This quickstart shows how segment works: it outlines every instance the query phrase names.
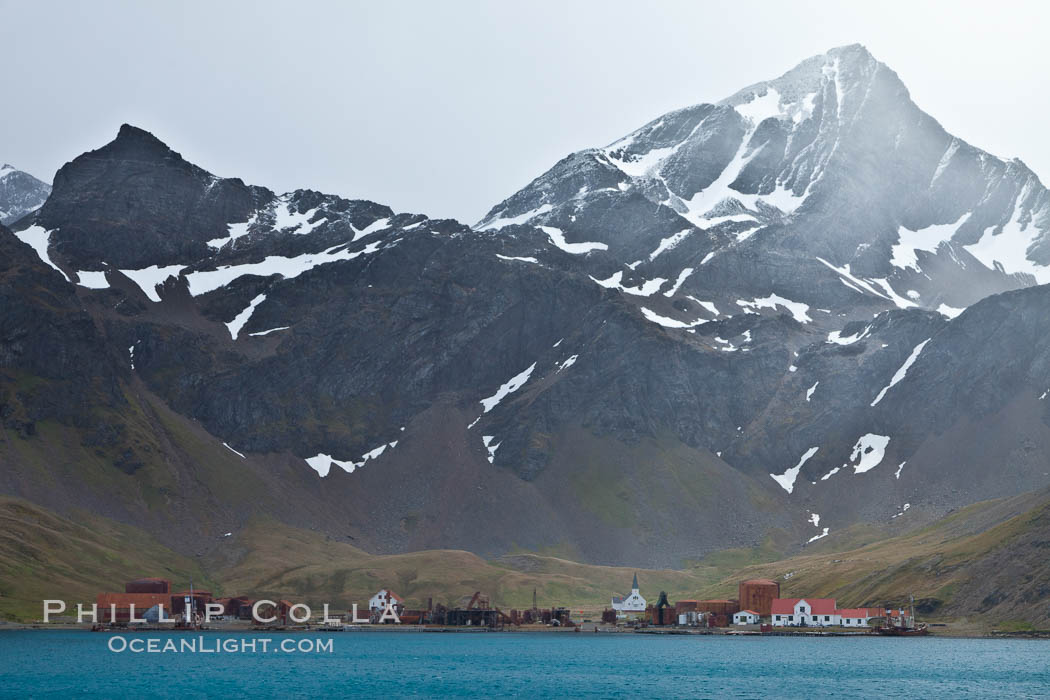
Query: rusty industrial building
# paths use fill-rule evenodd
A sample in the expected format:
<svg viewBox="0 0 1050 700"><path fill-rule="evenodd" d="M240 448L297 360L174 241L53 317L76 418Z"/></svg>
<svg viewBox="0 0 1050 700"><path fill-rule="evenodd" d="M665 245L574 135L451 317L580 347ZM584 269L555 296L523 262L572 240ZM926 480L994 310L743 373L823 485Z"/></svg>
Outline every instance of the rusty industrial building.
<svg viewBox="0 0 1050 700"><path fill-rule="evenodd" d="M205 591L194 591L172 592L170 580L158 578L142 578L125 583L123 593L116 592L100 593L96 596L98 622L122 625L131 622L133 612L135 621L143 621L150 610L163 607L164 617L175 618L184 615L186 599L191 599L194 612L202 616L207 603L212 602L211 592Z"/></svg>
<svg viewBox="0 0 1050 700"><path fill-rule="evenodd" d="M739 603L739 608L756 612L761 616L767 616L771 615L773 600L780 597L780 586L778 582L768 579L752 579L741 582L738 587Z"/></svg>

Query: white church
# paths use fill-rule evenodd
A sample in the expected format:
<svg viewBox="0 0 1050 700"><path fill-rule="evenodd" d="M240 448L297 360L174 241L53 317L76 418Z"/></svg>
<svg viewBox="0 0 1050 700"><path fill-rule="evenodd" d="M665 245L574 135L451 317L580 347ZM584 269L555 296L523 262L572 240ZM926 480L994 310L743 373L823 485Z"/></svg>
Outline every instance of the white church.
<svg viewBox="0 0 1050 700"><path fill-rule="evenodd" d="M632 589L630 594L624 597L613 597L611 600L611 607L618 612L644 612L646 608L646 600L640 595L637 577L635 573L633 581Z"/></svg>

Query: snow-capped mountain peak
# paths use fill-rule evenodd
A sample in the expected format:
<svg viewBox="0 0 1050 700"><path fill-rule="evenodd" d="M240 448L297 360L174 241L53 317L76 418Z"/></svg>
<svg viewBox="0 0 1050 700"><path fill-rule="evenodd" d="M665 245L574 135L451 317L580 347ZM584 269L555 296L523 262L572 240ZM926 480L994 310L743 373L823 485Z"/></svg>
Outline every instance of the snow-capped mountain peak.
<svg viewBox="0 0 1050 700"><path fill-rule="evenodd" d="M777 78L753 84L716 103L702 103L665 114L607 146L576 152L490 211L477 228L494 231L516 224L556 229L569 245L581 240L606 245L608 255L643 279L675 279L687 269L704 269L704 275L690 275L674 294L708 299L732 285L735 298L758 298L772 293L817 307L853 306L851 287L890 307L963 308L991 293L1050 279L1050 198L1039 180L1021 162L1003 161L952 136L913 103L900 77L857 43L809 58ZM674 236L673 252L653 254ZM848 270L858 282L847 281L834 270ZM770 266L793 273L770 276ZM609 267L598 279L606 279L615 271Z"/></svg>
<svg viewBox="0 0 1050 700"><path fill-rule="evenodd" d="M51 190L50 186L27 173L16 168L10 164L4 163L0 169L0 224L6 225L11 224L38 209L46 200Z"/></svg>

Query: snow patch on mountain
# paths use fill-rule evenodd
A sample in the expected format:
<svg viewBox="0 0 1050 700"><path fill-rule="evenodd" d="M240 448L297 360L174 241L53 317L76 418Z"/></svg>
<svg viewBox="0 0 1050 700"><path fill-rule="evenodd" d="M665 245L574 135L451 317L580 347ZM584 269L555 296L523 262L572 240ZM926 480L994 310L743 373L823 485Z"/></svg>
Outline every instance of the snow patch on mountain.
<svg viewBox="0 0 1050 700"><path fill-rule="evenodd" d="M827 342L842 345L849 345L859 341L868 335L870 331L870 325L855 334L850 336L842 336L840 331L833 331L828 334Z"/></svg>
<svg viewBox="0 0 1050 700"><path fill-rule="evenodd" d="M870 282L877 284L885 293L888 298L899 308L902 309L917 307L918 305L912 301L899 295L893 288L885 278L871 278Z"/></svg>
<svg viewBox="0 0 1050 700"><path fill-rule="evenodd" d="M870 282L861 279L852 274L849 263L839 268L821 257L816 257L817 260L840 275L842 283L849 288L862 294L870 294L888 300L893 301L890 297L874 288Z"/></svg>
<svg viewBox="0 0 1050 700"><path fill-rule="evenodd" d="M230 332L232 340L236 340L240 331L251 317L258 305L267 299L265 294L260 294L251 300L250 304L233 319L225 324Z"/></svg>
<svg viewBox="0 0 1050 700"><path fill-rule="evenodd" d="M859 438L852 451L849 464L853 464L855 474L863 473L875 468L881 463L885 455L885 451L890 441L890 437L869 433Z"/></svg>
<svg viewBox="0 0 1050 700"><path fill-rule="evenodd" d="M487 413L500 403L506 396L519 390L529 379L536 366L535 361L533 364L501 385L497 392L491 396L480 401L484 408L483 413Z"/></svg>
<svg viewBox="0 0 1050 700"><path fill-rule="evenodd" d="M870 405L873 407L877 405L886 394L888 390L904 379L909 369L914 363L930 339L928 338L917 345L903 364L895 373L891 379L888 385L882 388Z"/></svg>
<svg viewBox="0 0 1050 700"><path fill-rule="evenodd" d="M692 233L692 229L685 229L681 231L663 239L657 247L649 256L649 261L655 260L658 256L667 251L673 249L687 237Z"/></svg>
<svg viewBox="0 0 1050 700"><path fill-rule="evenodd" d="M334 464L342 468L349 473L353 472L356 466L352 461L344 461L338 460L329 455L320 453L312 457L305 459L306 463L317 472L320 477L325 477L329 474L331 466Z"/></svg>
<svg viewBox="0 0 1050 700"><path fill-rule="evenodd" d="M507 261L514 261L538 264L538 260L534 257L523 257L507 256L499 254L496 254L496 258Z"/></svg>
<svg viewBox="0 0 1050 700"><path fill-rule="evenodd" d="M577 255L584 254L597 250L608 250L608 245L600 242L589 242L571 243L566 240L563 231L555 227L547 226L539 226L548 236L552 244L556 247L568 253Z"/></svg>
<svg viewBox="0 0 1050 700"><path fill-rule="evenodd" d="M743 300L737 300L736 304L747 310L751 310L757 312L758 309L766 308L774 310L779 306L785 308L793 317L798 323L809 323L813 320L808 315L809 309L809 305L801 302L795 302L775 294L770 294L769 296L761 298L756 298L751 301Z"/></svg>
<svg viewBox="0 0 1050 700"><path fill-rule="evenodd" d="M646 280L640 285L636 287L628 287L623 285L622 280L624 273L622 270L616 272L611 276L604 280L599 280L591 276L590 279L601 286L610 289L616 289L625 293L637 296L649 297L657 293L667 281L665 278L656 278L652 280Z"/></svg>
<svg viewBox="0 0 1050 700"><path fill-rule="evenodd" d="M559 373L563 370L567 369L573 365L574 365L579 356L574 354L561 363L555 373Z"/></svg>
<svg viewBox="0 0 1050 700"><path fill-rule="evenodd" d="M332 465L338 466L348 473L352 473L357 469L363 467L366 463L379 457L388 449L395 448L399 442L395 440L381 445L363 454L359 462L335 459L331 455L320 453L312 457L305 459L306 463L317 472L320 477L326 477L329 473Z"/></svg>
<svg viewBox="0 0 1050 700"><path fill-rule="evenodd" d="M302 213L293 210L293 203L290 195L285 195L274 205L275 227L277 231L290 230L299 235L306 235L325 222L325 216L312 223L309 221L317 214L318 209L314 208Z"/></svg>
<svg viewBox="0 0 1050 700"><path fill-rule="evenodd" d="M753 94L749 102L737 105L733 108L741 115L756 125L768 118L781 116L782 112L780 108L780 95L774 87L768 87L763 95Z"/></svg>
<svg viewBox="0 0 1050 700"><path fill-rule="evenodd" d="M47 230L38 225L33 225L21 231L14 232L15 236L24 243L30 246L37 254L43 262L57 271L65 278L67 282L70 281L68 275L59 268L49 257L48 250L50 238L52 231Z"/></svg>
<svg viewBox="0 0 1050 700"><path fill-rule="evenodd" d="M810 543L828 536L829 532L829 528L824 526L822 533L812 537L806 543Z"/></svg>
<svg viewBox="0 0 1050 700"><path fill-rule="evenodd" d="M678 291L687 278L693 273L694 269L689 266L681 271L678 277L671 288L664 293L664 297L673 297Z"/></svg>
<svg viewBox="0 0 1050 700"><path fill-rule="evenodd" d="M355 233L352 242L355 242L367 236L389 227L389 218L380 218L370 224L361 230L354 229Z"/></svg>
<svg viewBox="0 0 1050 700"><path fill-rule="evenodd" d="M512 225L521 225L526 223L533 218L542 214L548 213L553 209L552 205L548 203L514 217L501 217L493 219L487 222L483 222L476 228L480 231L489 231L498 230L504 227Z"/></svg>
<svg viewBox="0 0 1050 700"><path fill-rule="evenodd" d="M172 265L161 267L153 265L139 270L120 270L120 272L136 283L148 298L155 303L161 301L156 288L161 285L168 279L172 277L178 277L186 265Z"/></svg>
<svg viewBox="0 0 1050 700"><path fill-rule="evenodd" d="M962 225L968 220L972 213L966 213L952 223L931 225L924 228L912 231L901 225L898 230L898 242L892 246L890 263L897 268L910 269L921 272L916 252L920 250L932 253L943 243L950 240Z"/></svg>
<svg viewBox="0 0 1050 700"><path fill-rule="evenodd" d="M278 327L256 332L249 333L248 335L254 337L259 337L268 335L277 332L289 329L291 326L285 326L283 327Z"/></svg>
<svg viewBox="0 0 1050 700"><path fill-rule="evenodd" d="M318 266L336 262L352 260L362 255L375 253L381 246L380 242L372 242L363 249L351 252L345 248L346 244L337 245L318 253L305 253L294 257L268 256L262 262L220 267L214 270L197 271L186 274L191 295L198 296L225 286L242 276L256 276L265 277L277 274L286 279L292 279ZM174 266L181 270L183 266Z"/></svg>
<svg viewBox="0 0 1050 700"><path fill-rule="evenodd" d="M482 436L484 445L488 453L487 459L490 464L494 463L494 455L502 443L501 442L493 443L495 436L487 435Z"/></svg>
<svg viewBox="0 0 1050 700"><path fill-rule="evenodd" d="M232 242L248 234L249 227L255 223L257 219L257 213L255 213L246 222L232 223L227 225L228 235L223 238L214 239L207 242L208 246L216 249L220 249L228 243Z"/></svg>
<svg viewBox="0 0 1050 700"><path fill-rule="evenodd" d="M1041 233L1031 220L1021 223L1024 212L1022 202L1027 196L1031 185L1027 185L1016 197L1012 216L997 235L992 227L986 228L978 242L963 247L989 269L1001 269L1008 274L1027 273L1033 276L1040 285L1050 282L1050 267L1038 264L1028 259L1027 252L1038 239Z"/></svg>
<svg viewBox="0 0 1050 700"><path fill-rule="evenodd" d="M713 302L700 300L692 296L688 296L688 298L696 303L713 315L716 316L720 315L720 313Z"/></svg>
<svg viewBox="0 0 1050 700"><path fill-rule="evenodd" d="M658 170L666 158L671 155L677 150L676 146L653 149L643 154L634 154L629 158L621 158L613 154L620 152L615 147L623 148L623 145L614 144L604 154L608 161L627 175L633 178L647 175L652 171Z"/></svg>
<svg viewBox="0 0 1050 700"><path fill-rule="evenodd" d="M704 319L699 319L690 323L683 322L678 320L660 315L645 307L639 307L642 314L647 320L667 328L684 329L693 328L708 321Z"/></svg>
<svg viewBox="0 0 1050 700"><path fill-rule="evenodd" d="M105 271L77 271L78 280L77 284L86 288L93 289L106 289L110 286L107 280Z"/></svg>
<svg viewBox="0 0 1050 700"><path fill-rule="evenodd" d="M820 447L811 447L802 456L796 466L787 470L782 474L769 474L775 481L790 494L793 492L795 481L801 469L806 462L817 453Z"/></svg>
<svg viewBox="0 0 1050 700"><path fill-rule="evenodd" d="M798 197L778 184L772 193L764 195L746 194L729 187L738 178L740 173L759 152L758 148L749 151L749 144L754 132L754 126L744 136L734 157L711 184L683 201L686 211L682 216L700 228L705 228L705 217L720 201L735 199L749 209L756 209L760 200L778 208L785 213L792 213L803 201L804 197Z"/></svg>
<svg viewBox="0 0 1050 700"><path fill-rule="evenodd" d="M246 459L245 455L231 447L228 443L224 442L221 444L227 449L243 459Z"/></svg>

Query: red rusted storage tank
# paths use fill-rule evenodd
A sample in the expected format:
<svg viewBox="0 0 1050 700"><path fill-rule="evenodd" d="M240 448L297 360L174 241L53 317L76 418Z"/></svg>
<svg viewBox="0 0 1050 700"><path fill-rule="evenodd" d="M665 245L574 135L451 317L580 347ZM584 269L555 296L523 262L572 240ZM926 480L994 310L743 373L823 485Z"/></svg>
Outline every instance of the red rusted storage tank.
<svg viewBox="0 0 1050 700"><path fill-rule="evenodd" d="M768 579L752 579L739 583L739 599L741 609L756 611L761 616L771 615L772 600L780 597L780 588L778 582Z"/></svg>
<svg viewBox="0 0 1050 700"><path fill-rule="evenodd" d="M731 619L732 615L740 610L738 602L734 600L722 599L716 599L712 600L702 600L697 603L697 610L703 612L708 612L717 615L721 615Z"/></svg>
<svg viewBox="0 0 1050 700"><path fill-rule="evenodd" d="M171 584L169 580L158 578L143 578L125 583L125 593L134 594L142 593L161 594L171 593Z"/></svg>

